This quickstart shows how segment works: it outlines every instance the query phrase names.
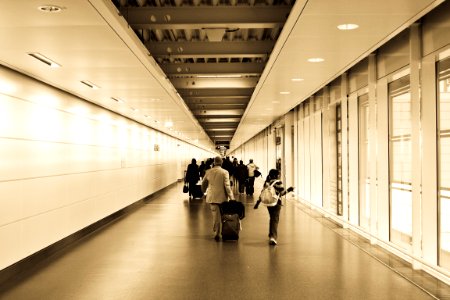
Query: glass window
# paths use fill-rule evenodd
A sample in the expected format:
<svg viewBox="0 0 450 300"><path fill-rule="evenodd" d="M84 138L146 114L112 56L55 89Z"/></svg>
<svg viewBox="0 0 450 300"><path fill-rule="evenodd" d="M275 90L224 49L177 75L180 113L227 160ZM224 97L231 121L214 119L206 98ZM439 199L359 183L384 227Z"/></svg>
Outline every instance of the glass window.
<svg viewBox="0 0 450 300"><path fill-rule="evenodd" d="M439 265L448 269L450 269L450 187L450 59L447 59L438 63L438 89L439 111L439 152L439 203L438 201L439 213Z"/></svg>
<svg viewBox="0 0 450 300"><path fill-rule="evenodd" d="M341 104L336 105L336 139L337 171L337 209L337 215L342 216L343 214L343 202L342 169L342 115Z"/></svg>
<svg viewBox="0 0 450 300"><path fill-rule="evenodd" d="M409 76L405 76L389 84L389 181L390 203L390 238L392 242L407 249L411 247L412 239L412 152L411 135L412 131L410 83Z"/></svg>
<svg viewBox="0 0 450 300"><path fill-rule="evenodd" d="M359 208L360 225L364 228L368 229L370 224L370 170L369 166L370 160L368 156L369 154L369 104L368 93L358 97L359 113L359 200L360 210Z"/></svg>

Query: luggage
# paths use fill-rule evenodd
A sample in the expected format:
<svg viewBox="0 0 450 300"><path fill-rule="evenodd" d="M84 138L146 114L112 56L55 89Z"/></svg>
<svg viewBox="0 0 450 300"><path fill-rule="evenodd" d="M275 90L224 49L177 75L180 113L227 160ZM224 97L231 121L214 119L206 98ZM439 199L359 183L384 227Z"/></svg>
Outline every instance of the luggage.
<svg viewBox="0 0 450 300"><path fill-rule="evenodd" d="M201 185L197 184L192 187L191 195L192 193L193 198L201 198L203 197L203 193L201 189Z"/></svg>
<svg viewBox="0 0 450 300"><path fill-rule="evenodd" d="M219 206L221 214L221 215L228 214L236 214L238 215L239 219L243 219L245 216L245 207L243 203L235 200L229 200L231 201L222 202Z"/></svg>
<svg viewBox="0 0 450 300"><path fill-rule="evenodd" d="M262 190L260 195L259 198L264 205L269 206L276 206L278 202L279 198L279 197L276 193L274 186L276 184L281 181L278 180L274 180L270 185L266 187Z"/></svg>
<svg viewBox="0 0 450 300"><path fill-rule="evenodd" d="M240 226L240 222L238 214L223 214L222 217L222 239L223 241L230 240L238 240L239 238Z"/></svg>
<svg viewBox="0 0 450 300"><path fill-rule="evenodd" d="M219 205L220 210L222 218L222 240L226 241L227 240L239 240L239 235L241 228L240 219L243 219L245 216L245 206L240 202L233 200L224 202Z"/></svg>

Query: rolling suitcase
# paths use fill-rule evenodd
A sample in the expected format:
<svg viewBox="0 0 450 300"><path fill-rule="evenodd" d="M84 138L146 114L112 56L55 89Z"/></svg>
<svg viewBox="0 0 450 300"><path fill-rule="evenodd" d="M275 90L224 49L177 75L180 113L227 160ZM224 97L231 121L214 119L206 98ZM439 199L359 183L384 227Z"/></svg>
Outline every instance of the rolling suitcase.
<svg viewBox="0 0 450 300"><path fill-rule="evenodd" d="M194 199L198 199L203 197L203 193L201 189L201 185L197 184L193 187L192 192L192 194Z"/></svg>
<svg viewBox="0 0 450 300"><path fill-rule="evenodd" d="M240 220L238 214L223 214L222 217L222 239L223 241L230 240L238 240L239 238L240 226Z"/></svg>
<svg viewBox="0 0 450 300"><path fill-rule="evenodd" d="M226 241L227 240L239 240L239 235L241 228L240 220L245 217L245 206L240 202L233 200L224 202L219 205L222 218L222 240Z"/></svg>

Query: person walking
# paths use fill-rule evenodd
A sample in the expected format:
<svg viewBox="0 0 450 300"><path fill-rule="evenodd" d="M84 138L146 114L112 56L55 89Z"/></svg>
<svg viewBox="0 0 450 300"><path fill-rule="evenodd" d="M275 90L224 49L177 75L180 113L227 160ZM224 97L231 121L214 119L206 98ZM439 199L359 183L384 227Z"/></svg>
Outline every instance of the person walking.
<svg viewBox="0 0 450 300"><path fill-rule="evenodd" d="M243 194L244 193L245 185L246 180L248 176L248 170L246 166L244 164L242 160L241 159L237 167L236 168L235 174L238 184L238 189L239 193Z"/></svg>
<svg viewBox="0 0 450 300"><path fill-rule="evenodd" d="M267 206L270 218L269 225L269 245L277 245L278 230L277 230L279 221L279 217L282 204L281 200L281 196L285 195L285 194L294 190L294 187L289 187L286 191L281 180L279 180L280 176L280 172L276 169L271 169L268 175L264 184L264 189L268 188L271 186L273 186L276 196L278 200L274 206ZM254 209L257 209L261 202L261 198L259 198L255 204Z"/></svg>
<svg viewBox="0 0 450 300"><path fill-rule="evenodd" d="M208 190L206 197L206 203L209 203L210 209L212 214L213 222L213 228L214 240L219 241L221 237L221 215L219 205L221 203L229 200L234 200L234 196L230 184L229 173L224 169L221 166L223 162L221 156L214 157L214 167L206 171L205 175L202 182L202 191L205 192Z"/></svg>
<svg viewBox="0 0 450 300"><path fill-rule="evenodd" d="M189 186L189 197L194 197L194 190L195 186L199 180L200 178L199 168L196 162L196 159L192 158L191 164L189 164L187 168L185 182L188 182Z"/></svg>
<svg viewBox="0 0 450 300"><path fill-rule="evenodd" d="M253 159L251 159L250 158L249 163L247 166L248 172L247 185L246 190L246 194L251 196L254 192L254 187L255 175L254 171L259 169L259 168L253 161Z"/></svg>

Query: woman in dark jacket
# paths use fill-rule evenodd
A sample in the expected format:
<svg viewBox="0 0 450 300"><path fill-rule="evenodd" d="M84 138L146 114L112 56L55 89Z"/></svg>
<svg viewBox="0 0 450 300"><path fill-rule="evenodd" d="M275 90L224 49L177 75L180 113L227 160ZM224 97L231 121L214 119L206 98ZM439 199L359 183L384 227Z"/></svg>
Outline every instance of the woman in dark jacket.
<svg viewBox="0 0 450 300"><path fill-rule="evenodd" d="M197 164L196 165L196 160L193 158L191 162L192 163L188 165L186 173L185 182L188 182L189 184L189 197L193 196L193 192L192 192L200 178L199 168Z"/></svg>
<svg viewBox="0 0 450 300"><path fill-rule="evenodd" d="M275 169L271 169L268 175L264 184L264 188L266 188L273 184L274 189L276 194L278 198L277 204L273 206L267 206L270 218L269 231L269 245L277 245L277 229L279 221L279 217L282 204L281 201L281 196L285 195L286 193L294 190L294 187L289 187L286 191L281 180L279 180L280 175L279 170ZM261 203L261 199L258 199L253 209L257 209L260 203Z"/></svg>

